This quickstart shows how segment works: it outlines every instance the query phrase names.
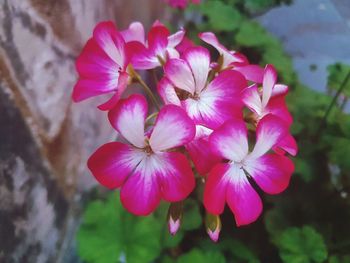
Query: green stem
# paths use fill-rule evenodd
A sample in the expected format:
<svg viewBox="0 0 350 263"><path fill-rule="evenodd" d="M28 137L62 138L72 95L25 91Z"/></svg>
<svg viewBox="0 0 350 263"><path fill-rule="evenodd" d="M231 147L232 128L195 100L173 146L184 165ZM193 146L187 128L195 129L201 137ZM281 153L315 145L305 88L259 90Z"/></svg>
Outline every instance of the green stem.
<svg viewBox="0 0 350 263"><path fill-rule="evenodd" d="M319 134L320 134L323 128L327 121L328 117L331 112L331 111L336 104L338 98L346 86L350 78L350 70L344 79L332 100L328 108L327 109L325 114L321 122L319 129Z"/></svg>
<svg viewBox="0 0 350 263"><path fill-rule="evenodd" d="M129 67L129 69L133 78L143 87L148 96L152 101L154 105L157 109L158 111L160 110L160 106L156 98L150 88L143 80L139 74L131 67Z"/></svg>

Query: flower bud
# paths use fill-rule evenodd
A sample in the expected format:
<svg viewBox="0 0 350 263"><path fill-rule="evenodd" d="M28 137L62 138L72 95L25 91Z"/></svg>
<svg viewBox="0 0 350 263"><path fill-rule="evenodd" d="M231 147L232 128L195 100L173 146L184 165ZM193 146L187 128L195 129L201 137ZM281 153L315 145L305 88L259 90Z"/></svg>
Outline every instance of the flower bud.
<svg viewBox="0 0 350 263"><path fill-rule="evenodd" d="M171 203L168 210L168 214L167 218L168 222L168 228L171 235L175 235L179 229L181 224L181 221L183 213L183 202L174 202L176 203Z"/></svg>
<svg viewBox="0 0 350 263"><path fill-rule="evenodd" d="M217 242L219 238L219 236L221 229L222 226L220 218L218 215L215 215L208 213L206 215L206 226L207 232L212 241Z"/></svg>

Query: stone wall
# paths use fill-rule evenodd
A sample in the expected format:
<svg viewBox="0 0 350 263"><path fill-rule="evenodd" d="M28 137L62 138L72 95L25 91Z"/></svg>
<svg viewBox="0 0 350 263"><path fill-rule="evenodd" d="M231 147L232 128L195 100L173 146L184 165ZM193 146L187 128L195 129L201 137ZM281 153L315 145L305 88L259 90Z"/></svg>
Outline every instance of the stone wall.
<svg viewBox="0 0 350 263"><path fill-rule="evenodd" d="M70 248L76 226L81 194L92 187L95 183L86 167L86 161L92 151L115 136L106 119L105 113L99 111L94 107L103 100L95 99L77 104L73 104L70 97L76 78L74 62L84 43L90 36L94 25L100 20L115 20L120 28L126 27L131 21L138 20L149 26L158 14L163 14L163 5L158 0L0 0L0 262L68 262L67 252Z"/></svg>

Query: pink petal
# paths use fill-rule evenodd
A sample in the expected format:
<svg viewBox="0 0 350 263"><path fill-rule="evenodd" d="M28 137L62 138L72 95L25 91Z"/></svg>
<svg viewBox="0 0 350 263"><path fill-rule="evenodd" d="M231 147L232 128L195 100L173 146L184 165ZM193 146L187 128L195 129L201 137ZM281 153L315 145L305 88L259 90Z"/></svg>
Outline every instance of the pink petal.
<svg viewBox="0 0 350 263"><path fill-rule="evenodd" d="M199 34L199 38L203 40L205 42L212 46L218 51L220 55L222 55L224 60L223 63L223 68L227 68L230 64L235 63L240 63L245 64L247 63L246 58L235 52L227 50L227 48L220 43L214 33L210 32L204 32Z"/></svg>
<svg viewBox="0 0 350 263"><path fill-rule="evenodd" d="M158 88L158 92L162 99L165 104L173 104L179 106L181 106L181 103L176 93L175 89L173 85L168 79L164 77L159 82L157 88Z"/></svg>
<svg viewBox="0 0 350 263"><path fill-rule="evenodd" d="M284 152L288 152L290 155L294 156L297 154L298 150L297 144L294 138L291 134L289 134L287 135L281 139L273 149L274 151L279 152L282 150L282 154L283 156Z"/></svg>
<svg viewBox="0 0 350 263"><path fill-rule="evenodd" d="M206 210L213 214L218 215L222 213L225 207L226 195L227 187L229 180L226 175L231 165L227 164L220 163L215 166L211 171L205 184L204 193L204 197L203 202Z"/></svg>
<svg viewBox="0 0 350 263"><path fill-rule="evenodd" d="M142 95L134 94L126 99L120 100L116 107L109 112L108 115L109 120L113 127L127 140L132 144L137 147L141 148L145 146L144 128L144 124L146 117L148 109L147 101Z"/></svg>
<svg viewBox="0 0 350 263"><path fill-rule="evenodd" d="M186 112L179 107L174 105L166 105L161 109L159 113L153 130L150 139L150 145L153 151L156 152L165 150L184 145L190 142L194 138L195 134L195 126L192 120L187 116Z"/></svg>
<svg viewBox="0 0 350 263"><path fill-rule="evenodd" d="M273 97L282 95L286 95L288 92L288 86L281 84L275 84L274 88L273 88L271 96Z"/></svg>
<svg viewBox="0 0 350 263"><path fill-rule="evenodd" d="M188 48L195 47L195 45L189 38L185 37L184 37L180 44L176 46L176 50L181 54L185 52Z"/></svg>
<svg viewBox="0 0 350 263"><path fill-rule="evenodd" d="M194 80L192 72L187 62L181 59L178 59L174 58L176 59L171 59L165 64L164 68L164 72L166 76L174 85L174 86L178 88L186 91L192 94L194 94L195 90L195 80Z"/></svg>
<svg viewBox="0 0 350 263"><path fill-rule="evenodd" d="M266 106L271 96L273 88L277 81L277 73L275 69L272 65L267 65L265 68L263 80L263 96L262 100L263 106Z"/></svg>
<svg viewBox="0 0 350 263"><path fill-rule="evenodd" d="M74 88L72 96L74 101L78 102L91 97L96 96L113 91L117 90L118 81L119 75L119 66L108 57L97 44L95 40L90 39L84 47L82 52L79 56L76 63L76 67L79 74L80 78Z"/></svg>
<svg viewBox="0 0 350 263"><path fill-rule="evenodd" d="M229 206L234 215L237 226L247 225L253 222L258 218L262 211L262 203L260 198L249 182L243 170L239 166L235 165L231 165L230 170L227 172L229 177L231 178L227 186L226 195L226 199Z"/></svg>
<svg viewBox="0 0 350 263"><path fill-rule="evenodd" d="M111 189L118 188L123 184L125 180L132 172L141 160L140 156L131 146L117 142L112 142L106 144L102 146L93 153L89 159L87 164L90 170L98 182L104 186Z"/></svg>
<svg viewBox="0 0 350 263"><path fill-rule="evenodd" d="M273 115L278 117L285 122L288 127L293 123L293 118L289 111L285 101L285 97L283 96L275 96L277 97L272 97L266 107L266 113L270 113Z"/></svg>
<svg viewBox="0 0 350 263"><path fill-rule="evenodd" d="M239 119L233 119L228 121L210 135L209 139L212 151L216 154L230 160L237 162L241 162L245 158L248 153L248 134L246 126L244 121Z"/></svg>
<svg viewBox="0 0 350 263"><path fill-rule="evenodd" d="M193 173L189 162L183 154L176 152L170 152L168 153L164 153L161 155L162 161L162 169L157 172L157 176L159 177L159 182L161 189L162 197L167 201L171 202L175 202L180 201L184 199L191 193L195 186L195 181Z"/></svg>
<svg viewBox="0 0 350 263"><path fill-rule="evenodd" d="M174 48L181 43L185 35L186 31L183 29L182 29L177 32L173 34L168 37L168 47Z"/></svg>
<svg viewBox="0 0 350 263"><path fill-rule="evenodd" d="M125 47L125 42L121 34L117 30L113 22L109 21L105 21L107 22L102 22L97 25L94 30L93 35L94 38L98 44L107 55L117 64L123 68L125 68L127 64L124 47Z"/></svg>
<svg viewBox="0 0 350 263"><path fill-rule="evenodd" d="M253 84L253 85L243 90L242 95L242 99L244 103L250 110L254 112L259 116L261 116L263 113L263 108L260 95L256 84Z"/></svg>
<svg viewBox="0 0 350 263"><path fill-rule="evenodd" d="M136 41L141 43L144 44L145 44L145 34L143 25L139 22L134 22L129 25L128 29L125 30L120 32L126 42Z"/></svg>
<svg viewBox="0 0 350 263"><path fill-rule="evenodd" d="M264 69L257 65L246 65L244 66L238 66L234 67L234 69L244 75L246 79L257 83L263 83Z"/></svg>
<svg viewBox="0 0 350 263"><path fill-rule="evenodd" d="M270 114L268 114L259 121L256 132L257 136L256 143L254 148L252 152L249 156L249 158L256 159L263 155L278 143L282 138L288 134L288 129L283 121L277 117Z"/></svg>
<svg viewBox="0 0 350 263"><path fill-rule="evenodd" d="M207 49L206 49L202 47L194 47L186 50L183 55L183 59L187 61L190 67L194 77L195 85L195 90L198 95L205 87L207 82L208 75L210 68L210 55Z"/></svg>
<svg viewBox="0 0 350 263"><path fill-rule="evenodd" d="M140 42L132 41L126 44L127 51L129 55L131 58L131 62L134 68L137 69L143 70L156 68L156 67L160 66L160 62L157 57L155 53L151 50L147 48L142 44Z"/></svg>
<svg viewBox="0 0 350 263"><path fill-rule="evenodd" d="M156 172L162 169L162 163L156 160L156 156L153 155L144 157L137 167L134 172L126 181L122 187L120 193L120 198L121 202L126 209L131 213L144 216L149 214L155 210L159 203L161 198L161 193L160 186Z"/></svg>
<svg viewBox="0 0 350 263"><path fill-rule="evenodd" d="M186 148L196 169L199 174L204 175L208 173L215 165L221 161L221 158L212 152L211 147L209 141L209 136L213 131L202 126L196 125L196 135L195 139L186 145Z"/></svg>
<svg viewBox="0 0 350 263"><path fill-rule="evenodd" d="M127 87L129 76L126 72L122 72L119 76L118 83L118 85L116 93L106 102L98 106L99 109L103 111L109 110L113 108L116 105L120 98L122 94L125 90Z"/></svg>
<svg viewBox="0 0 350 263"><path fill-rule="evenodd" d="M282 155L274 154L267 154L253 161L247 163L245 168L247 171L253 178L262 190L269 194L277 194L283 191L288 187L291 176L294 171L294 165L292 161L288 158Z"/></svg>
<svg viewBox="0 0 350 263"><path fill-rule="evenodd" d="M241 92L246 86L246 79L239 73L234 71L228 70L222 72L209 84L207 88L203 90L199 96L199 99L188 99L182 103L188 114L196 123L212 129L216 129L226 121L232 117L241 118L242 116L242 111L243 103L241 99Z"/></svg>
<svg viewBox="0 0 350 263"><path fill-rule="evenodd" d="M168 41L169 31L164 25L156 21L153 25L149 33L148 34L148 48L156 55L158 55L164 58L165 55L165 51L168 45Z"/></svg>

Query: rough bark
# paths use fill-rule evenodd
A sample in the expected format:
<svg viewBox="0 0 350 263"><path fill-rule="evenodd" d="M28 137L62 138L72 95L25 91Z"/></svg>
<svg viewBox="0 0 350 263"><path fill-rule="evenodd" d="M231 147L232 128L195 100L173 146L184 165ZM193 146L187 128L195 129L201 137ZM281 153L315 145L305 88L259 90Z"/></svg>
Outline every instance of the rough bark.
<svg viewBox="0 0 350 263"><path fill-rule="evenodd" d="M96 184L86 167L86 161L92 151L115 136L106 119L106 114L95 108L102 99L94 99L78 104L73 104L70 97L76 78L74 62L84 43L90 36L94 25L100 20L114 20L120 28L127 26L131 21L138 20L148 25L161 13L163 7L158 0L141 1L105 0L92 1L82 0L0 0L0 262L68 262L66 250L70 246L77 220L77 211L81 194Z"/></svg>

